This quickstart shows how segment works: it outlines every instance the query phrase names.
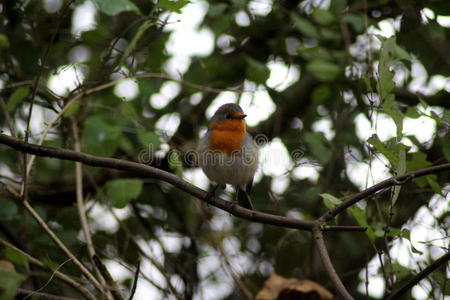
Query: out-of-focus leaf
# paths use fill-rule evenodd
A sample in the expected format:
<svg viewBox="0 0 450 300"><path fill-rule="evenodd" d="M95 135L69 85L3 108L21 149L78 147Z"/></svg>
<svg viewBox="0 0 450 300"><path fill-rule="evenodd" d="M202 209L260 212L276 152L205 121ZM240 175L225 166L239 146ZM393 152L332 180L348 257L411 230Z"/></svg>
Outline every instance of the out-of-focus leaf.
<svg viewBox="0 0 450 300"><path fill-rule="evenodd" d="M1 206L0 213L0 220L11 220L17 217L18 208L16 204L12 201L5 198L0 195L0 208Z"/></svg>
<svg viewBox="0 0 450 300"><path fill-rule="evenodd" d="M79 101L75 101L71 103L70 103L68 108L66 109L64 113L63 112L64 117L68 117L76 113L80 107L81 106Z"/></svg>
<svg viewBox="0 0 450 300"><path fill-rule="evenodd" d="M390 69L392 62L392 53L395 48L395 38L394 36L382 41L382 47L381 45L379 64L378 68L379 78L379 93L382 100L384 100L392 91L395 85L393 80L394 74Z"/></svg>
<svg viewBox="0 0 450 300"><path fill-rule="evenodd" d="M0 48L9 48L10 44L7 36L3 34L0 34Z"/></svg>
<svg viewBox="0 0 450 300"><path fill-rule="evenodd" d="M294 25L300 32L306 36L314 38L319 38L319 32L315 26L312 23L306 19L301 17L294 13L291 13L290 17Z"/></svg>
<svg viewBox="0 0 450 300"><path fill-rule="evenodd" d="M330 300L335 299L333 294L332 294L325 288L316 282L309 280L299 280L295 278L284 278L273 272L270 277L266 280L262 289L258 293L255 298L257 300L271 300L275 299L279 300L300 299L307 299Z"/></svg>
<svg viewBox="0 0 450 300"><path fill-rule="evenodd" d="M412 242L411 241L411 232L409 230L403 229L401 232L401 237L407 239L409 242L411 247L411 251L414 253L421 255L423 255L423 252L415 248Z"/></svg>
<svg viewBox="0 0 450 300"><path fill-rule="evenodd" d="M23 280L23 277L19 274L12 270L1 268L1 264L0 266L0 300L9 300L14 299L15 296L20 285Z"/></svg>
<svg viewBox="0 0 450 300"><path fill-rule="evenodd" d="M404 116L403 114L397 106L395 99L395 97L393 94L389 94L384 98L385 100L382 107L382 110L388 114L392 119L396 125L397 129L397 140L400 141L402 137L403 127L403 122Z"/></svg>
<svg viewBox="0 0 450 300"><path fill-rule="evenodd" d="M94 0L94 4L95 3L99 9L99 10L108 15L113 16L125 11L133 11L137 13L140 13L138 8L137 7L134 3L128 0Z"/></svg>
<svg viewBox="0 0 450 300"><path fill-rule="evenodd" d="M101 156L111 156L116 150L119 144L121 136L121 128L116 124L110 122L106 122L104 119L97 115L93 115L93 116L87 119L84 126L82 134L82 139L83 151L89 153Z"/></svg>
<svg viewBox="0 0 450 300"><path fill-rule="evenodd" d="M119 65L123 65L123 64L128 57L135 48L137 43L144 33L153 25L155 21L153 20L145 20L140 26L133 38L127 46L125 50L122 55Z"/></svg>
<svg viewBox="0 0 450 300"><path fill-rule="evenodd" d="M443 152L445 157L449 162L450 160L450 135L448 134L443 137L443 144L442 142Z"/></svg>
<svg viewBox="0 0 450 300"><path fill-rule="evenodd" d="M323 25L328 25L334 22L335 18L333 14L330 11L322 9L316 8L313 11L312 16L317 23Z"/></svg>
<svg viewBox="0 0 450 300"><path fill-rule="evenodd" d="M367 236L373 245L375 243L375 239L376 237L374 232L371 226L368 224L366 216L363 210L356 206L354 206L349 208L349 210L352 214L360 226L365 227L367 227L367 230L365 232Z"/></svg>
<svg viewBox="0 0 450 300"><path fill-rule="evenodd" d="M312 98L315 103L319 104L323 103L331 97L332 91L332 90L329 85L325 84L321 85L320 85L314 89L312 94Z"/></svg>
<svg viewBox="0 0 450 300"><path fill-rule="evenodd" d="M159 0L158 4L156 6L179 14L181 13L181 9L189 3L191 2L187 0Z"/></svg>
<svg viewBox="0 0 450 300"><path fill-rule="evenodd" d="M338 205L342 203L342 201L338 198L332 195L327 193L324 193L319 195L324 199L324 203L327 208L330 209L331 209Z"/></svg>
<svg viewBox="0 0 450 300"><path fill-rule="evenodd" d="M154 132L143 129L138 129L138 138L142 146L147 147L153 147L153 150L156 151L156 149L160 143L160 136L155 133Z"/></svg>
<svg viewBox="0 0 450 300"><path fill-rule="evenodd" d="M107 198L115 208L123 208L132 200L138 197L142 190L142 181L138 179L119 179L113 180L108 182L105 187L106 195Z"/></svg>
<svg viewBox="0 0 450 300"><path fill-rule="evenodd" d="M432 165L431 162L427 161L426 158L426 154L425 154L421 152L414 152L408 154L408 158L406 162L407 171L412 171L428 167ZM419 178L414 178L413 181L420 187L424 187L428 184L428 180L424 177L417 177ZM436 175L432 174L427 176L431 176L431 179L436 180Z"/></svg>
<svg viewBox="0 0 450 300"><path fill-rule="evenodd" d="M339 13L347 7L348 1L346 0L333 0L335 1L330 1L330 11L332 11L335 13Z"/></svg>
<svg viewBox="0 0 450 300"><path fill-rule="evenodd" d="M259 83L264 84L270 76L270 70L265 64L248 57L246 61L247 61L247 63L246 74L248 79L257 83Z"/></svg>
<svg viewBox="0 0 450 300"><path fill-rule="evenodd" d="M214 4L216 3L210 3L209 11L208 12L209 16L214 17L218 16L225 12L225 11L228 7L228 4L224 3L220 3Z"/></svg>
<svg viewBox="0 0 450 300"><path fill-rule="evenodd" d="M444 196L442 189L436 179L436 176L428 175L429 176L425 176L425 180L426 179L428 184L436 194L438 194L442 196Z"/></svg>
<svg viewBox="0 0 450 300"><path fill-rule="evenodd" d="M29 93L29 87L27 86L22 86L15 90L9 98L6 104L6 108L8 112L10 112L14 110L19 103L25 99L25 98Z"/></svg>
<svg viewBox="0 0 450 300"><path fill-rule="evenodd" d="M331 152L330 146L323 133L319 132L306 132L303 137L304 140L308 147L308 149L317 159L323 163L325 163L329 161L332 155L332 150Z"/></svg>
<svg viewBox="0 0 450 300"><path fill-rule="evenodd" d="M349 13L344 16L343 19L345 22L349 23L356 32L361 33L363 32L365 28L365 24L364 17L362 14L353 14Z"/></svg>
<svg viewBox="0 0 450 300"><path fill-rule="evenodd" d="M339 76L342 71L340 67L332 62L329 61L316 59L312 61L307 64L306 69L310 72L320 80L326 82L330 82L334 80Z"/></svg>
<svg viewBox="0 0 450 300"><path fill-rule="evenodd" d="M405 116L406 116L410 118L416 119L420 117L421 115L416 107L413 106L409 106L406 111Z"/></svg>
<svg viewBox="0 0 450 300"><path fill-rule="evenodd" d="M4 250L4 254L7 259L12 262L16 264L21 265L28 269L29 267L28 262L28 258L21 252L11 247L5 247Z"/></svg>

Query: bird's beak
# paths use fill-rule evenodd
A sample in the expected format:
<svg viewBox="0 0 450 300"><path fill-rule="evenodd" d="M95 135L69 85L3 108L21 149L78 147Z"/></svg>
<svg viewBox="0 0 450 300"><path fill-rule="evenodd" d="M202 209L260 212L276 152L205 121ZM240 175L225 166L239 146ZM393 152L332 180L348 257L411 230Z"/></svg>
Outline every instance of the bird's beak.
<svg viewBox="0 0 450 300"><path fill-rule="evenodd" d="M236 114L231 117L234 119L241 120L245 118L247 115L242 113L243 114Z"/></svg>

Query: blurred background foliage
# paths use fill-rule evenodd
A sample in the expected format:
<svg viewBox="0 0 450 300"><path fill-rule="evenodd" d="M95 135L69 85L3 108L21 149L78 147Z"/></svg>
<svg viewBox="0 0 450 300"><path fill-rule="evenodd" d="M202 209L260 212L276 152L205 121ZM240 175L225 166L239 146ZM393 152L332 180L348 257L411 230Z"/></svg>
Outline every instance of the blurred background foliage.
<svg viewBox="0 0 450 300"><path fill-rule="evenodd" d="M317 218L341 199L388 176L449 161L450 155L449 123L450 119L450 16L450 1L374 0L291 1L277 0L183 1L117 0L71 1L63 0L23 1L1 1L0 34L1 131L24 138L30 105L34 102L29 141L36 143L43 137L44 129L59 112L63 116L45 137L43 144L73 149L76 138L70 128L74 124L80 129L81 152L142 162L176 174L206 189L209 185L192 160L184 160L185 154L194 149L200 133L205 130L208 118L220 103L237 101L253 119L248 130L254 135L264 135L263 159L284 158L283 163L272 163L276 170L262 166L255 181L252 197L257 210L306 219ZM307 232L249 223L207 206L167 184L124 172L83 166L83 193L95 248L124 291L131 289L135 265L142 260L142 273L135 299L224 299L243 299L243 289L255 295L273 271L285 277L315 280L334 292ZM417 179L396 190L379 193L333 220L337 224L368 224L368 233L328 232L325 236L332 260L345 285L356 299L381 298L449 250L448 172ZM90 265L76 206L74 163L48 158L37 158L28 181L29 201L65 244L84 262ZM61 272L82 278L78 270L67 258L4 187L20 188L23 171L23 155L1 146L0 159L0 217L1 237ZM16 270L3 288L14 293L18 285L35 291L52 275L32 268L28 260L10 247L2 247L1 260L13 262ZM443 299L450 295L448 266L434 272L404 298ZM79 296L76 291L53 278L42 291L58 295ZM191 26L202 39L177 29ZM95 20L84 27L86 18ZM229 191L223 197L234 197Z"/></svg>

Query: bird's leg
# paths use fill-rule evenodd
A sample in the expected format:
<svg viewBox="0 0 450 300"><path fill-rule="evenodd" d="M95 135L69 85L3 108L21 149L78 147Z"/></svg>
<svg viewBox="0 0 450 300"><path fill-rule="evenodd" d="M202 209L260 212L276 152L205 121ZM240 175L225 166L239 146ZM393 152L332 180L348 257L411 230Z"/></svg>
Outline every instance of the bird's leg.
<svg viewBox="0 0 450 300"><path fill-rule="evenodd" d="M205 198L205 201L209 203L212 198L216 196L216 193L218 189L223 190L227 187L225 186L227 185L217 184L209 191L208 192Z"/></svg>

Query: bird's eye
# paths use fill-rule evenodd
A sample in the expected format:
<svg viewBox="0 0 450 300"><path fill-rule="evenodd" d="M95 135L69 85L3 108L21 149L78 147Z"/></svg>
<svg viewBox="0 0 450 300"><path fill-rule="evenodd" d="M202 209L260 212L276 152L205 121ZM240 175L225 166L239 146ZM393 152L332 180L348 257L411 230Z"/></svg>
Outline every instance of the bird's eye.
<svg viewBox="0 0 450 300"><path fill-rule="evenodd" d="M231 114L228 114L224 117L226 117L226 119L231 119Z"/></svg>

